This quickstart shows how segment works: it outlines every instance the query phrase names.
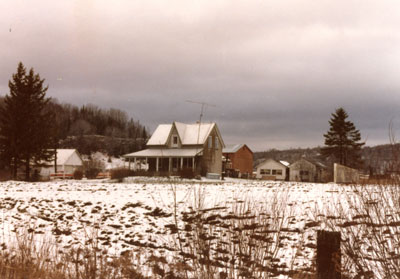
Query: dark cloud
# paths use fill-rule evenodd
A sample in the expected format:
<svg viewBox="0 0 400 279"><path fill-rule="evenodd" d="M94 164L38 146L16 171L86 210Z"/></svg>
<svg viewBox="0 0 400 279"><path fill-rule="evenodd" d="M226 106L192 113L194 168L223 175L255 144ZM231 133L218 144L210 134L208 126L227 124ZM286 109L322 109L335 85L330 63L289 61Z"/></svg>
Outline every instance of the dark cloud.
<svg viewBox="0 0 400 279"><path fill-rule="evenodd" d="M387 143L387 125L392 118L399 117L398 106L400 102L399 83L400 4L392 0L378 1L331 1L193 1L82 1L37 1L33 4L20 0L5 0L0 10L0 55L2 63L0 70L0 93L8 92L7 84L19 61L39 72L50 86L49 95L63 101L77 104L92 103L104 107L112 106L123 109L152 129L159 123L174 121L190 122L198 119L201 107L185 100L203 101L216 106L206 108L203 120L218 122L226 143L245 142L256 150L291 147L322 145L330 114L338 107L344 107L369 144Z"/></svg>

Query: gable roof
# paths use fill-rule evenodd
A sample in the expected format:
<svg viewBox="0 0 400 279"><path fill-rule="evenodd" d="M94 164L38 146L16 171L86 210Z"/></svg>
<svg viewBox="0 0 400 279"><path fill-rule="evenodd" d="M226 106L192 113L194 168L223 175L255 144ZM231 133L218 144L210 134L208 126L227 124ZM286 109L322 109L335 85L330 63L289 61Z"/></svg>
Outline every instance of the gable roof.
<svg viewBox="0 0 400 279"><path fill-rule="evenodd" d="M276 160L272 158L268 158L264 160L255 166L255 168L258 168L268 162L272 162L271 161L283 166L283 167L288 168L289 166L287 165L288 163L289 162Z"/></svg>
<svg viewBox="0 0 400 279"><path fill-rule="evenodd" d="M305 161L316 166L317 167L323 168L324 169L328 169L328 167L322 162L316 159L308 158L303 158L305 157L301 158L292 164L293 165L298 162L301 161Z"/></svg>
<svg viewBox="0 0 400 279"><path fill-rule="evenodd" d="M183 145L203 145L206 141L209 135L215 127L224 147L224 144L216 123L202 123L188 124L177 122L172 123L174 124L160 124L156 129L151 137L147 143L147 145L163 145L167 144L167 142L173 130L173 127L175 127L182 144Z"/></svg>
<svg viewBox="0 0 400 279"><path fill-rule="evenodd" d="M57 165L63 165L69 163L72 165L76 165L76 163L72 162L68 162L68 161L72 156L75 152L80 159L81 162L82 160L80 156L80 155L76 149L57 149Z"/></svg>
<svg viewBox="0 0 400 279"><path fill-rule="evenodd" d="M153 134L150 138L147 143L147 145L165 145L167 142L170 132L171 132L172 124L160 124L156 129Z"/></svg>

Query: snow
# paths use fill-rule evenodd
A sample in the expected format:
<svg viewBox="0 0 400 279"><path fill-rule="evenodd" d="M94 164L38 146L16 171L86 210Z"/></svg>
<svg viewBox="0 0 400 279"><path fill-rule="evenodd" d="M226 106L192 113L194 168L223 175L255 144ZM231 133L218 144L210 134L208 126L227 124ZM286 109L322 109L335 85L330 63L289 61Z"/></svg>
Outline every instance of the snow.
<svg viewBox="0 0 400 279"><path fill-rule="evenodd" d="M151 137L147 143L147 145L165 145L167 142L172 126L172 124L160 124L156 129Z"/></svg>
<svg viewBox="0 0 400 279"><path fill-rule="evenodd" d="M183 145L193 145L204 144L215 125L215 123L188 124L177 122L175 122L179 136L181 140ZM171 132L172 124L160 124L156 129L151 137L147 143L147 145L165 145Z"/></svg>
<svg viewBox="0 0 400 279"><path fill-rule="evenodd" d="M282 242L277 252L279 264L284 264L295 270L312 266L312 260L315 255L316 233L318 229L330 228L329 216L336 216L339 203L342 210L349 209L348 201L352 194L351 188L334 184L322 184L244 180L228 178L224 181L215 181L203 179L202 181L146 177L132 177L121 183L110 183L98 181L63 181L36 183L30 183L11 181L0 183L0 207L3 211L0 215L0 243L12 243L16 232L29 228L34 232L38 243L56 241L59 247L66 249L85 242L90 234L94 234L101 237L101 246L108 250L109 255L118 255L125 250L142 251L144 246L149 251L160 254L171 253L166 247L170 247L172 237L166 225L175 223L173 213L176 205L179 223L182 224L181 213L198 208L200 203L202 209L217 208L220 215L227 215L245 205L254 212L268 212L282 219L283 228L287 230L281 232ZM156 211L163 214L151 214Z"/></svg>

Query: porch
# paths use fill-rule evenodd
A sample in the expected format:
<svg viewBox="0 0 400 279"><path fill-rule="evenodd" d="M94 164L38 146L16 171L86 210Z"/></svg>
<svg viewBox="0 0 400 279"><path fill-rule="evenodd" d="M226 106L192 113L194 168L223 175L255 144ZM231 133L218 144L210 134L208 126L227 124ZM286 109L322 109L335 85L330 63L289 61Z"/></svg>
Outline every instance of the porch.
<svg viewBox="0 0 400 279"><path fill-rule="evenodd" d="M125 155L124 154L124 158L128 159L128 168L131 169L131 163L133 163L133 169L138 170L137 166L140 166L143 161L148 165L148 171L159 172L165 172L172 173L187 168L191 168L194 172L197 166L199 166L200 158L202 154L202 149L190 149L148 149L137 152Z"/></svg>

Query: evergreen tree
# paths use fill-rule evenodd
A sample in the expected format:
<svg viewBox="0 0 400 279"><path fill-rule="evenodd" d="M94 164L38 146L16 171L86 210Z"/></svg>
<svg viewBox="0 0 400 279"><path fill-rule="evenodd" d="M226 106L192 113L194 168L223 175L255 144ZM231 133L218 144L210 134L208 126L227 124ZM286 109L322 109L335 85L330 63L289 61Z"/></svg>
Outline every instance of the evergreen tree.
<svg viewBox="0 0 400 279"><path fill-rule="evenodd" d="M39 165L51 160L54 152L51 148L53 147L54 143L53 135L54 131L54 127L52 123L54 116L52 112L46 109L48 103L51 98L46 98L46 92L48 88L43 86L44 80L40 78L39 74L35 74L32 67L28 74L24 66L20 61L17 71L9 82L10 94L5 96L4 105L0 110L0 155L10 168L14 179L17 179L17 171L19 167L25 166L25 179L29 181L31 164L35 164Z"/></svg>
<svg viewBox="0 0 400 279"><path fill-rule="evenodd" d="M322 154L326 157L332 156L335 162L351 167L358 167L362 164L361 157L361 148L365 143L360 142L361 136L359 131L351 121L347 120L348 115L343 108L338 108L332 115L332 117L329 122L330 128L326 134L324 134L325 140L325 147L322 148Z"/></svg>

